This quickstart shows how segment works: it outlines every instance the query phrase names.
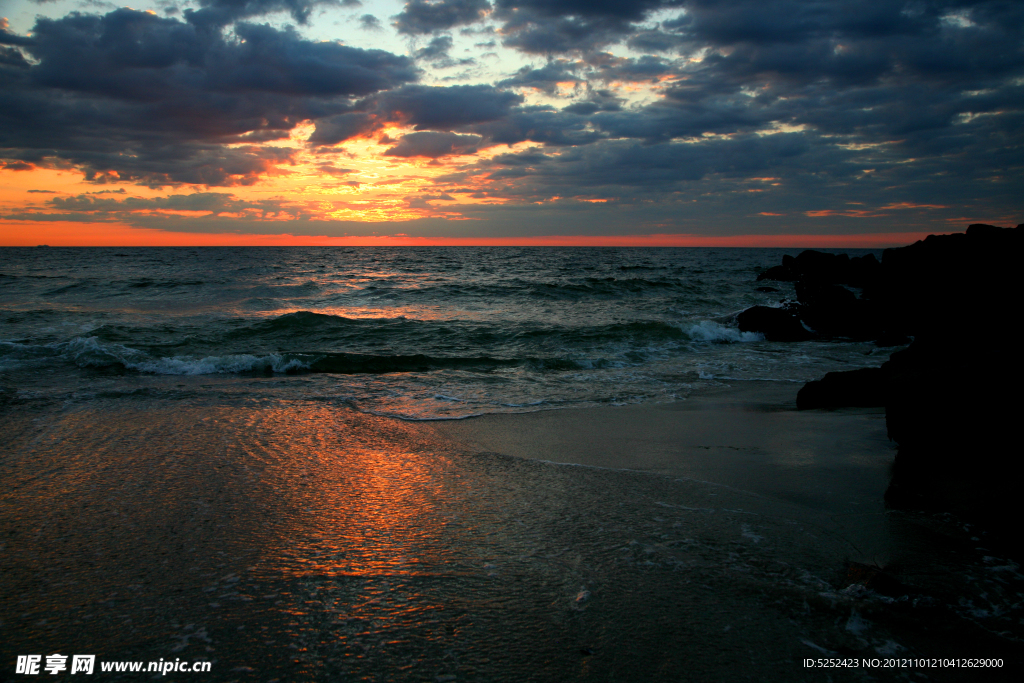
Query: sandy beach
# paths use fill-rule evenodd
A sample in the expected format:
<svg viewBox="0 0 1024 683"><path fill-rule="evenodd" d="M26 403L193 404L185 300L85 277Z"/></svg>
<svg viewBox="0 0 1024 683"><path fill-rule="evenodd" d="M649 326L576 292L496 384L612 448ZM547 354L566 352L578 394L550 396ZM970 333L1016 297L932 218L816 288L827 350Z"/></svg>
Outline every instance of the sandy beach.
<svg viewBox="0 0 1024 683"><path fill-rule="evenodd" d="M460 421L412 422L368 415L326 402L216 402L183 391L181 400L116 395L77 405L9 402L3 419L2 618L4 659L32 653L95 654L98 661L212 661L203 681L380 680L826 680L826 672L804 667L804 658L1003 657L1006 666L985 673L988 680L1011 680L1018 665L1017 570L971 541L970 532L938 519L884 511L881 501L892 451L878 410L795 412L792 383L755 383L721 388L683 402L479 417ZM860 669L828 672L832 680L904 680L915 670ZM974 680L967 670L928 669L929 680ZM154 674L105 672L105 680L138 680ZM164 680L197 680L200 675L170 673Z"/></svg>

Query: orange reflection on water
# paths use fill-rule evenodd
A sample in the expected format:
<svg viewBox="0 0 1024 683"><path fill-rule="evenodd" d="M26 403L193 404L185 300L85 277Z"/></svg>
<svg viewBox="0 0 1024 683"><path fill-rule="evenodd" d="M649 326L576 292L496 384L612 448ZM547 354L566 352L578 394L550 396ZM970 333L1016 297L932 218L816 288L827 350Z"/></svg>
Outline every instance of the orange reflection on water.
<svg viewBox="0 0 1024 683"><path fill-rule="evenodd" d="M68 633L88 630L86 645L97 648L130 638L120 618L86 628L60 615L128 614L167 641L184 625L239 619L251 635L248 665L266 651L272 658L290 643L297 663L322 661L317 649L334 648L349 665L390 667L399 652L407 661L419 656L425 643L450 642L464 621L445 589L454 578L483 574L476 531L459 503L469 490L445 447L416 426L323 403L298 401L169 402L142 398L98 401L47 416L44 430L31 426L34 413L9 421L0 434L13 438L21 456L8 463L4 507L5 566L0 585L10 596L30 585L37 614L59 616Z"/></svg>
<svg viewBox="0 0 1024 683"><path fill-rule="evenodd" d="M305 312L342 317L355 320L383 320L405 318L411 320L425 321L448 320L454 319L459 320L471 319L481 317L480 311L465 311L451 308L445 309L435 306L398 306L384 307L362 306L333 306L331 307L319 307L314 310L307 307L298 307L278 308L265 312L265 317L269 319L277 318L284 315Z"/></svg>
<svg viewBox="0 0 1024 683"><path fill-rule="evenodd" d="M263 433L266 439L265 451L276 461L272 494L285 506L273 533L282 551L266 557L263 569L275 569L294 577L371 576L419 576L451 571L452 566L461 564L446 541L446 530L454 519L444 506L453 482L447 458L432 451L428 444L418 443L415 429L395 420L324 407L310 406L259 411L250 427Z"/></svg>

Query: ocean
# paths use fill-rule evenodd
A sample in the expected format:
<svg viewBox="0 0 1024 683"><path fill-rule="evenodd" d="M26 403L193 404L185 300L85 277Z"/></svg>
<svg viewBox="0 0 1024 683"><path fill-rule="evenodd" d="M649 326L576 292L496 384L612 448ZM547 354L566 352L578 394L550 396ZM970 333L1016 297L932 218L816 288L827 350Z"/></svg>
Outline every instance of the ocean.
<svg viewBox="0 0 1024 683"><path fill-rule="evenodd" d="M752 305L777 305L795 295L789 283L756 282L757 273L796 251L765 249L389 248L39 248L0 249L0 679L29 681L30 657L41 667L93 656L97 674L110 681L482 681L670 681L979 680L1020 680L1024 579L1018 565L987 545L984 532L949 515L885 509L882 499L894 453L881 409L795 411L794 396L800 385L829 371L880 365L894 349L847 340L774 343L736 329L735 315Z"/></svg>
<svg viewBox="0 0 1024 683"><path fill-rule="evenodd" d="M0 370L18 391L87 399L92 394L143 390L169 395L191 392L219 392L247 399L301 398L335 402L363 412L409 419L450 419L482 414L684 399L690 393L717 382L760 380L806 382L833 370L882 364L889 352L867 344L837 342L767 343L757 334L739 332L732 318L752 305L776 305L794 295L790 283L754 283L759 270L778 263L785 250L765 249L465 248L40 248L3 250L0 271Z"/></svg>

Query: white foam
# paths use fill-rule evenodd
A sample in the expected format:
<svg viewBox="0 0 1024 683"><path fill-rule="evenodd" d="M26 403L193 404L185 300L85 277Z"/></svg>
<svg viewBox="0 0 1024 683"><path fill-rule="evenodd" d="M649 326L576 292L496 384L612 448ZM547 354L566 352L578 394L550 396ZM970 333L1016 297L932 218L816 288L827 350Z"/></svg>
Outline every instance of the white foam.
<svg viewBox="0 0 1024 683"><path fill-rule="evenodd" d="M729 343L763 341L764 335L757 332L744 332L735 327L731 327L712 321L702 321L683 330L693 341Z"/></svg>
<svg viewBox="0 0 1024 683"><path fill-rule="evenodd" d="M750 540L755 544L759 543L764 540L764 537L753 532L748 525L744 524L741 527L741 536Z"/></svg>
<svg viewBox="0 0 1024 683"><path fill-rule="evenodd" d="M872 623L862 618L858 612L853 610L845 626L845 630L859 636L870 628L871 624Z"/></svg>
<svg viewBox="0 0 1024 683"><path fill-rule="evenodd" d="M162 375L200 375L248 372L268 369L280 373L310 367L298 359L286 359L277 353L260 356L248 354L236 354L198 358L183 356L149 359L144 352L120 344L100 342L97 337L77 338L50 346L83 367L105 366L115 362L139 372Z"/></svg>
<svg viewBox="0 0 1024 683"><path fill-rule="evenodd" d="M68 341L55 344L49 346L57 350L80 366L89 367L108 365L112 362L119 362L126 365L136 359L140 360L146 356L143 352L120 344L112 343L104 344L99 341L97 337L76 337Z"/></svg>
<svg viewBox="0 0 1024 683"><path fill-rule="evenodd" d="M199 375L247 372L269 369L279 373L308 368L308 364L295 359L287 360L277 354L258 356L247 354L212 356L199 359L181 356L138 362L126 362L124 366L146 373L165 375Z"/></svg>

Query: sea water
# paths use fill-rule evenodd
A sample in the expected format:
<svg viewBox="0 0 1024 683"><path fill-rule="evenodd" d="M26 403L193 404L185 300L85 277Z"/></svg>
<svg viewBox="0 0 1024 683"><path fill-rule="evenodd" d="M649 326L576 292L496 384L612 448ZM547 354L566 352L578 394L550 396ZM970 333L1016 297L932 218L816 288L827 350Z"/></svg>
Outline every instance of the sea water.
<svg viewBox="0 0 1024 683"><path fill-rule="evenodd" d="M889 353L871 345L839 341L779 344L736 328L735 314L753 305L777 306L794 297L791 284L754 281L759 271L779 262L784 250L751 249L485 248L296 248L34 248L0 250L0 366L8 387L21 392L64 393L86 399L90 392L136 390L176 392L174 383L147 383L147 378L204 376L214 381L203 389L264 397L315 398L341 403L360 411L411 419L458 418L477 414L681 399L707 384L753 380L805 382L832 370L881 364Z"/></svg>

